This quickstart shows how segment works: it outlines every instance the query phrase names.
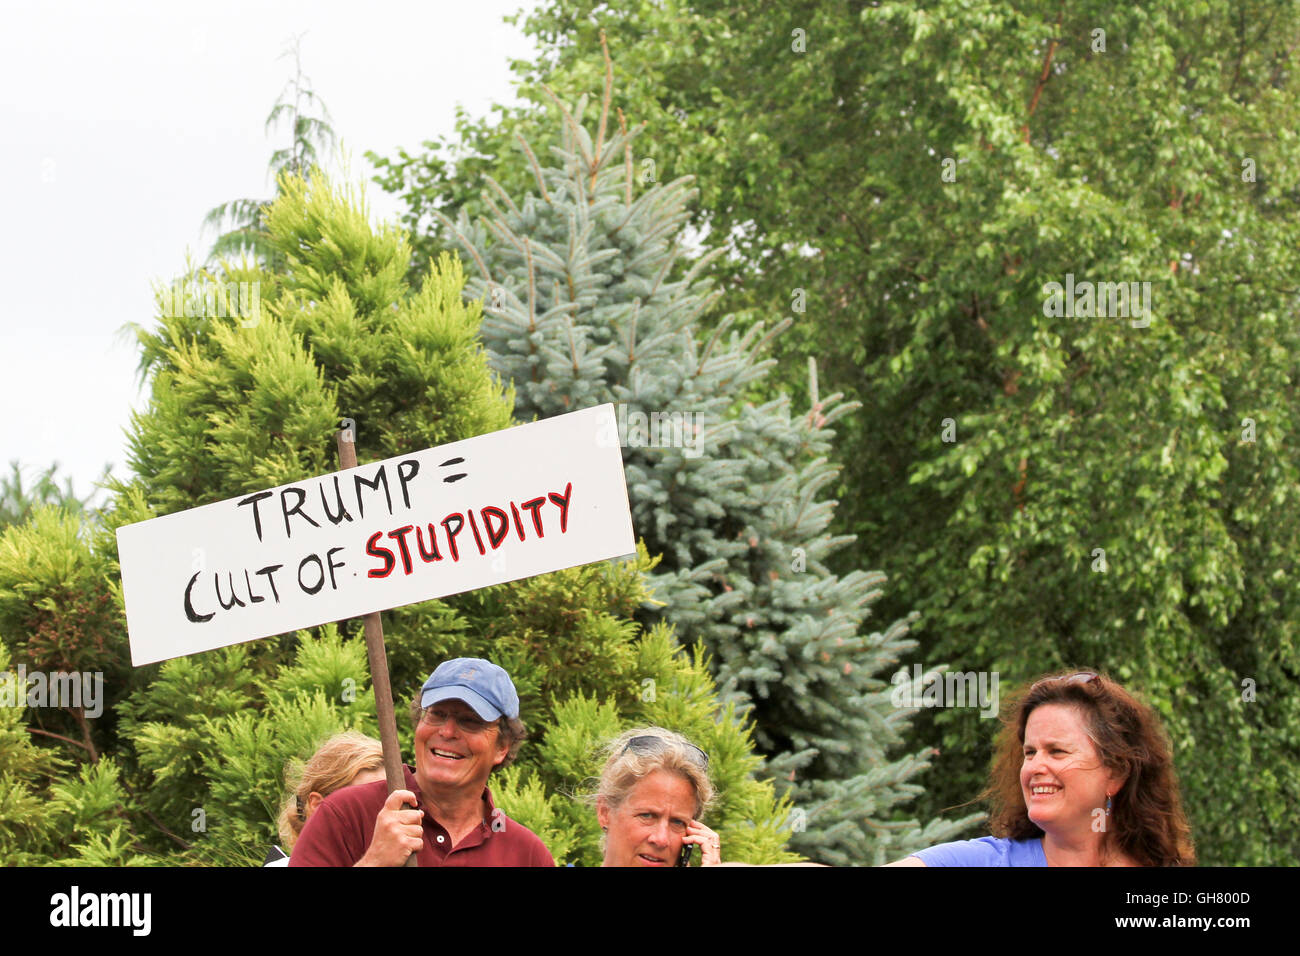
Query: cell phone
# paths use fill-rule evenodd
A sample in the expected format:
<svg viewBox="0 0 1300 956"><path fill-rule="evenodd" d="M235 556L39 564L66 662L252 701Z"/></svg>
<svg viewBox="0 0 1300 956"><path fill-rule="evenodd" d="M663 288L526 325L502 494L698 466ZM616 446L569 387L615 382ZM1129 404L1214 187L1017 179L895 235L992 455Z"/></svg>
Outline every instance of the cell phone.
<svg viewBox="0 0 1300 956"><path fill-rule="evenodd" d="M690 859L694 844L690 843L683 843L675 866L680 867L685 867L689 865Z"/></svg>

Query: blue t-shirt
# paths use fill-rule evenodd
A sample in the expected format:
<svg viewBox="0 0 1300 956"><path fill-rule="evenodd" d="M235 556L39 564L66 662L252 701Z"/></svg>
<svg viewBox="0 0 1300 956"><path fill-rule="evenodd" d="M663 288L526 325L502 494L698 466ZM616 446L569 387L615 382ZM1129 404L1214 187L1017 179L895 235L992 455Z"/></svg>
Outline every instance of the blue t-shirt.
<svg viewBox="0 0 1300 956"><path fill-rule="evenodd" d="M991 836L973 840L949 842L910 854L920 859L929 867L1047 867L1047 862L1043 851L1041 837L1016 841Z"/></svg>

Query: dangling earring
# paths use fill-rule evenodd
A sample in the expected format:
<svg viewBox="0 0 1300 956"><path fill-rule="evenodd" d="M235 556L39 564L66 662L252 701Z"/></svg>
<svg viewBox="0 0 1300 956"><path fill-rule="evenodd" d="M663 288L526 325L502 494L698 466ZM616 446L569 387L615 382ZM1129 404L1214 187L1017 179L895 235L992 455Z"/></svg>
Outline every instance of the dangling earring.
<svg viewBox="0 0 1300 956"><path fill-rule="evenodd" d="M1108 793L1105 811L1107 816L1111 816L1112 806L1112 799L1111 794Z"/></svg>

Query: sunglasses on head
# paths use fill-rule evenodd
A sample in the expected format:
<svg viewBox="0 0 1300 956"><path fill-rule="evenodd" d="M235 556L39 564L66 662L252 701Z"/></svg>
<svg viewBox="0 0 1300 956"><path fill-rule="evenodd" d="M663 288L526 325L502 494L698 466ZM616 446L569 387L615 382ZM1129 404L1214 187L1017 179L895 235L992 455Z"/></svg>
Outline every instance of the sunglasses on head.
<svg viewBox="0 0 1300 956"><path fill-rule="evenodd" d="M631 738L620 753L620 756L630 750L638 754L649 754L661 752L666 748L668 742L663 738L651 735L643 735ZM703 769L707 769L709 762L707 755L701 748L687 742L686 746L695 763Z"/></svg>
<svg viewBox="0 0 1300 956"><path fill-rule="evenodd" d="M1051 677L1040 680L1031 686L1030 691L1031 693L1043 684L1061 683L1067 686L1077 684L1087 684L1099 679L1096 673L1085 671L1062 677Z"/></svg>

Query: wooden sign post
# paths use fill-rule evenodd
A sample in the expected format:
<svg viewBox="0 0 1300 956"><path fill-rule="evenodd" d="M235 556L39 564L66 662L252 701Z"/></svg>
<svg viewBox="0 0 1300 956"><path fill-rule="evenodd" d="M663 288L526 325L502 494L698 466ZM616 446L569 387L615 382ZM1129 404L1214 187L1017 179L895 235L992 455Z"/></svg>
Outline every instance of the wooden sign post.
<svg viewBox="0 0 1300 956"><path fill-rule="evenodd" d="M406 787L396 726L395 708L388 668L380 611L373 611L364 616L364 636L376 706L376 714L380 735L386 781L389 794ZM340 465L345 471L358 465L355 447L356 425L353 419L343 419L341 428L336 435ZM418 867L418 854L411 852L403 865L408 867Z"/></svg>

